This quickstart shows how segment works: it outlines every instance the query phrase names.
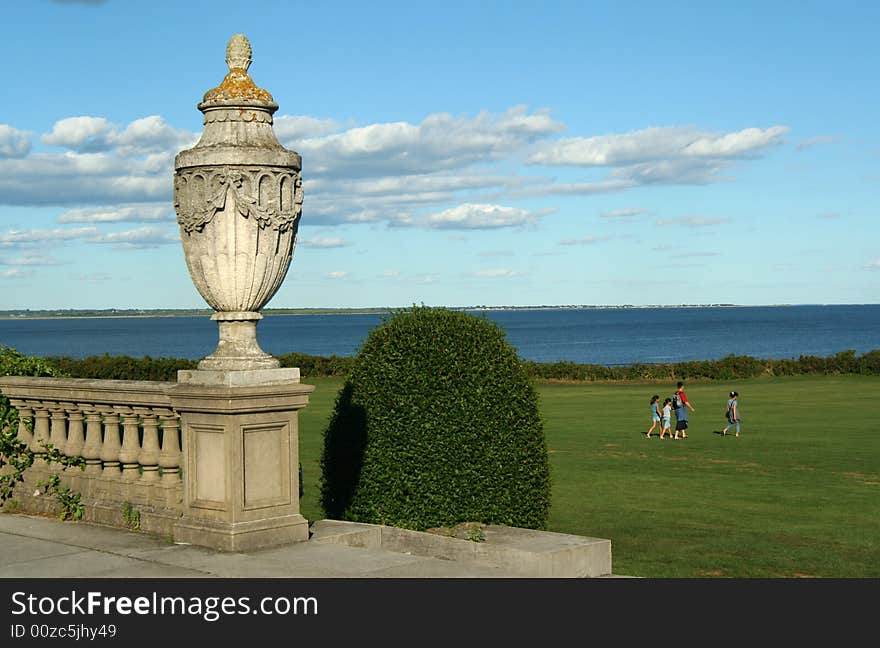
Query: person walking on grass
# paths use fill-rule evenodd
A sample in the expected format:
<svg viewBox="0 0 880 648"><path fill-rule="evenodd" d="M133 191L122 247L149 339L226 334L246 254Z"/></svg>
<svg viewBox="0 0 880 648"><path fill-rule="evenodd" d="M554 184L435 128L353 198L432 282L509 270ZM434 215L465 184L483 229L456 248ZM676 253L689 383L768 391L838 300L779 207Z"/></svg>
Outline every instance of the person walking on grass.
<svg viewBox="0 0 880 648"><path fill-rule="evenodd" d="M646 433L646 437L650 438L652 433L656 427L660 427L661 416L659 404L660 395L653 395L650 401L650 404L652 420L652 424L650 428Z"/></svg>
<svg viewBox="0 0 880 648"><path fill-rule="evenodd" d="M736 430L735 435L737 438L740 434L740 415L738 403L738 392L732 391L729 395L729 399L727 405L727 413L726 413L728 424L722 431L722 436L727 434L728 430L734 426Z"/></svg>
<svg viewBox="0 0 880 648"><path fill-rule="evenodd" d="M684 383L679 381L675 392L672 399L672 405L675 410L676 420L676 425L674 439L676 440L680 438L687 439L688 417L688 409L695 413L695 408L690 404L684 391Z"/></svg>
<svg viewBox="0 0 880 648"><path fill-rule="evenodd" d="M669 437L672 438L672 432L670 427L670 423L672 411L672 400L668 397L663 401L661 428L660 439L663 439L668 432Z"/></svg>

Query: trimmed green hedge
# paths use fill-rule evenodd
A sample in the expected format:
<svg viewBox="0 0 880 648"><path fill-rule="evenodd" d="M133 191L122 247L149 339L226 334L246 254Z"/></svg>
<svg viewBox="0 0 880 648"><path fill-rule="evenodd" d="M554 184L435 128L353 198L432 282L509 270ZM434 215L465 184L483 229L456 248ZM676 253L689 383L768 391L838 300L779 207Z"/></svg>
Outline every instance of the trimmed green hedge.
<svg viewBox="0 0 880 648"><path fill-rule="evenodd" d="M545 528L550 504L549 464L536 392L521 360L505 339L504 331L488 319L453 310L416 307L398 312L369 334L337 399L331 420L325 432L322 459L322 504L328 517L422 530L472 521L532 528Z"/></svg>
<svg viewBox="0 0 880 648"><path fill-rule="evenodd" d="M617 366L578 364L570 362L541 363L525 361L525 365L530 376L543 379L581 381L609 381L718 379L723 380L755 377L763 375L814 375L847 374L880 375L880 350L869 351L859 356L850 349L829 357L801 356L796 359L760 359L749 356L729 356L716 360L661 364L636 364ZM175 381L178 369L195 369L198 361L188 359L115 356L105 355L79 359L64 357L50 357L45 359L68 376L89 378ZM279 356L282 367L300 367L302 377L348 376L356 358L335 355L327 357L290 353Z"/></svg>
<svg viewBox="0 0 880 648"><path fill-rule="evenodd" d="M149 356L138 358L105 354L100 356L92 356L81 359L53 356L45 359L68 377L116 380L176 381L178 369L195 369L199 361L176 358L153 358Z"/></svg>
<svg viewBox="0 0 880 648"><path fill-rule="evenodd" d="M355 358L332 355L328 357L314 356L296 353L288 353L278 357L282 367L300 367L301 375L307 377L344 376L349 374Z"/></svg>
<svg viewBox="0 0 880 648"><path fill-rule="evenodd" d="M859 356L851 349L829 357L801 356L796 359L760 359L749 356L730 355L718 360L697 361L663 364L635 364L620 366L577 364L569 362L545 363L526 362L530 375L537 378L556 380L589 381L685 380L706 379L725 380L763 376L800 375L804 374L819 375L846 374L880 375L880 350L871 351Z"/></svg>

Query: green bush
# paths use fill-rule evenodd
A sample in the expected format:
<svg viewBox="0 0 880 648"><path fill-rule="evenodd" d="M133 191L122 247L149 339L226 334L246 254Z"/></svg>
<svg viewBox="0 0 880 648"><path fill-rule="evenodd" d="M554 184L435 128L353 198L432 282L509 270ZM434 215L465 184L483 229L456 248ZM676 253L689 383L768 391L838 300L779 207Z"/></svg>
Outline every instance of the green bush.
<svg viewBox="0 0 880 648"><path fill-rule="evenodd" d="M296 353L288 353L278 357L282 367L295 367L299 368L303 377L343 376L349 374L354 358L332 355L328 357L314 356Z"/></svg>
<svg viewBox="0 0 880 648"><path fill-rule="evenodd" d="M153 358L149 356L138 358L105 354L100 356L92 356L81 359L66 357L50 357L46 359L70 377L115 380L170 381L177 381L177 371L183 369L195 369L198 361L178 358Z"/></svg>
<svg viewBox="0 0 880 648"><path fill-rule="evenodd" d="M545 528L550 506L549 464L536 394L523 363L505 339L504 331L490 320L458 311L417 307L398 312L370 333L354 362L324 434L321 502L328 517L418 529L453 525L469 521L532 528Z"/></svg>
<svg viewBox="0 0 880 648"><path fill-rule="evenodd" d="M32 465L34 460L34 453L18 439L19 415L5 395L0 394L0 506L13 496L16 485L22 481L24 471ZM42 358L26 356L14 349L0 345L0 376L11 376L57 377L63 375L57 368ZM46 450L45 459L49 462L57 462L68 466L72 461L62 455L58 449L48 446Z"/></svg>

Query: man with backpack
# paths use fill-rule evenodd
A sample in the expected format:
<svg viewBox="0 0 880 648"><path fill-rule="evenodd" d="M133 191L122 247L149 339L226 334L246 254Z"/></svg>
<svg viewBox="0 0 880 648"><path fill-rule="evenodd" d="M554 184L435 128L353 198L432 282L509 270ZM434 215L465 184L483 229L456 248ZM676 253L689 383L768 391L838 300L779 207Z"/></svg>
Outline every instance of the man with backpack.
<svg viewBox="0 0 880 648"><path fill-rule="evenodd" d="M675 434L673 438L677 440L678 438L686 439L687 435L686 431L688 427L688 409L695 413L695 408L690 404L684 391L684 383L679 381L672 399L672 404L675 412L676 420Z"/></svg>

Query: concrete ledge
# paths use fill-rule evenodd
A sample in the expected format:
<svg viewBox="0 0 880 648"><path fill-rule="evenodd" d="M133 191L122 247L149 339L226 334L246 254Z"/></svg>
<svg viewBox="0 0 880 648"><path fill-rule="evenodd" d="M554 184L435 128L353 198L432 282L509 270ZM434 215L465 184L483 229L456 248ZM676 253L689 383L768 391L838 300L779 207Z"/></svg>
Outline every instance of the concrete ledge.
<svg viewBox="0 0 880 648"><path fill-rule="evenodd" d="M312 525L312 541L371 549L376 549L502 568L528 577L547 578L577 578L606 577L612 574L610 540L566 534L492 525L483 528L485 541L479 542L393 527L322 519Z"/></svg>
<svg viewBox="0 0 880 648"><path fill-rule="evenodd" d="M300 368L276 368L274 369L239 370L178 370L178 384L210 385L232 387L258 385L300 383Z"/></svg>

